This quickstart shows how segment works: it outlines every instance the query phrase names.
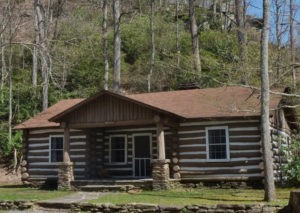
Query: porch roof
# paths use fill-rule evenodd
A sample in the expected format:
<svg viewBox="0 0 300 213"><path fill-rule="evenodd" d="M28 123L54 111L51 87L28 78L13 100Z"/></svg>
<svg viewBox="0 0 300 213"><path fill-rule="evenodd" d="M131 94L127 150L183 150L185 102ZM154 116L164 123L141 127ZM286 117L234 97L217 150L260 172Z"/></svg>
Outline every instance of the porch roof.
<svg viewBox="0 0 300 213"><path fill-rule="evenodd" d="M65 100L61 101L34 117L16 126L14 129L23 129L47 127L58 127L60 123L57 123L61 118L66 116L88 104L105 94L124 101L136 104L140 106L157 112L171 115L186 119L197 119L201 118L205 119L216 118L245 117L254 117L260 115L260 92L249 88L235 86L237 87L226 87L202 89L184 90L176 91L160 92L126 95L122 95L106 91L103 91L87 99L79 99ZM276 109L281 99L281 96L271 96L270 107L271 110Z"/></svg>

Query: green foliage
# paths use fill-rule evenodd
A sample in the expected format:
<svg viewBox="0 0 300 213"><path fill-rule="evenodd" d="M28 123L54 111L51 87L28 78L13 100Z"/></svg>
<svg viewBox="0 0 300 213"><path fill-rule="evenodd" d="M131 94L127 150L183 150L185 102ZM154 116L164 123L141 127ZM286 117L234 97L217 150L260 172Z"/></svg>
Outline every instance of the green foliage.
<svg viewBox="0 0 300 213"><path fill-rule="evenodd" d="M182 83L195 82L201 87L212 87L219 86L223 83L238 83L241 78L241 73L237 71L239 62L239 47L234 30L230 32L220 31L223 21L218 15L215 20L211 11L196 7L196 17L199 28L199 34L200 54L202 69L201 75L193 71L193 60L191 38L189 30L188 8L181 3L179 11L179 36L176 38L176 28L175 5L171 5L162 1L162 6L157 3L154 23L156 52L154 69L151 81L152 91L159 91L164 89L171 90L177 89ZM58 23L58 36L49 40L50 53L52 60L52 69L49 86L49 101L51 105L64 98L81 98L90 96L103 88L104 70L103 66L102 33L102 13L93 0L83 5L73 1L67 5L63 14ZM132 9L127 5L122 5L121 30L121 78L122 88L129 92L147 92L147 77L150 67L151 49L150 38L149 1L141 0L135 3L131 2ZM41 109L41 84L40 69L38 75L38 88L31 87L32 51L30 45L13 44L13 126L37 114ZM8 89L7 76L5 76L6 85L0 93L0 153L6 155L11 151L13 147L20 149L19 133L13 136L13 142L8 145ZM259 82L260 41L249 36L248 43L248 67L250 78L250 84L257 86ZM111 7L109 7L108 18L109 79L112 83L113 69L113 24ZM270 67L271 77L275 75ZM278 59L271 54L274 62ZM274 85L281 84L276 81ZM276 50L272 46L270 50ZM217 11L221 10L218 5ZM179 46L177 50L177 40Z"/></svg>
<svg viewBox="0 0 300 213"><path fill-rule="evenodd" d="M287 147L284 150L287 156L287 163L284 167L283 169L285 173L288 177L289 179L289 183L294 183L294 184L298 183L299 185L300 181L300 138L299 136L295 136L297 137L293 138L292 143Z"/></svg>

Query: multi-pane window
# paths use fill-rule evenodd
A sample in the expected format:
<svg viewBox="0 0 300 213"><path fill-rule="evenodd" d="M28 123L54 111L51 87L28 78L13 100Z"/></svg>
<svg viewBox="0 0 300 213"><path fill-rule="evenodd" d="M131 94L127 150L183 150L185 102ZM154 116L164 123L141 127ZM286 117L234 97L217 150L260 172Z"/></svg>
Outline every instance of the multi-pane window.
<svg viewBox="0 0 300 213"><path fill-rule="evenodd" d="M228 134L228 128L226 127L210 127L206 128L206 133L207 153L207 159L212 160L224 160L229 159L229 155Z"/></svg>
<svg viewBox="0 0 300 213"><path fill-rule="evenodd" d="M63 160L63 136L50 136L50 162L62 162Z"/></svg>
<svg viewBox="0 0 300 213"><path fill-rule="evenodd" d="M119 135L117 136L111 136L110 139L110 163L122 163L120 164L126 163L126 139L125 135Z"/></svg>

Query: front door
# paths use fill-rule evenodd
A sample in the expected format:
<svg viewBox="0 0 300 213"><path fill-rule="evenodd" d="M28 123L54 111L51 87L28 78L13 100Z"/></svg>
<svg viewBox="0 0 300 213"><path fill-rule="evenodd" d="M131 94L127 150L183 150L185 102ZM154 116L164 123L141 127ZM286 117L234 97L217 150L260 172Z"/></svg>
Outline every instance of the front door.
<svg viewBox="0 0 300 213"><path fill-rule="evenodd" d="M151 175L151 165L150 167L151 161L151 134L137 134L133 136L133 150L134 148L133 155L133 166L134 176L137 177L150 177Z"/></svg>

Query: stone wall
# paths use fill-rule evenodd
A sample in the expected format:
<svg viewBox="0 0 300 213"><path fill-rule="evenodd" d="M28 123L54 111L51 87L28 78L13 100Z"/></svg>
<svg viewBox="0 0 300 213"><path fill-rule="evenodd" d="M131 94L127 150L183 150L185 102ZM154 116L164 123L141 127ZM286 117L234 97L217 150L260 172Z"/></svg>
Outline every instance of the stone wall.
<svg viewBox="0 0 300 213"><path fill-rule="evenodd" d="M34 203L30 201L0 201L0 210L27 210L33 207Z"/></svg>
<svg viewBox="0 0 300 213"><path fill-rule="evenodd" d="M196 212L199 213L249 213L273 213L277 212L280 208L279 206L263 205L256 204L252 205L237 204L233 205L224 204L212 205L191 205L183 207L173 207L161 206L153 204L134 203L128 204L121 204L117 205L111 204L101 204L97 205L93 204L85 204L75 203L62 205L61 203L57 203L57 205L54 203L38 203L40 207L51 209L55 204L57 209L68 209L72 212L120 212L127 213L125 212L136 213L145 213L143 212L152 213L183 213L181 212L190 213Z"/></svg>
<svg viewBox="0 0 300 213"><path fill-rule="evenodd" d="M228 205L230 204L207 205L190 205L182 207L160 206L161 205L139 203L121 204L116 205L114 204L97 204L99 205L84 203L66 203L44 202L20 201L0 201L0 210L26 210L30 209L34 207L39 207L56 210L62 209L69 210L72 212L118 212L145 213L143 212L152 213L195 213L193 212L202 213L217 213L215 212L224 213L266 213L285 212L287 213L291 211L282 211L281 207L272 205L254 204L250 205L246 204L236 204Z"/></svg>

